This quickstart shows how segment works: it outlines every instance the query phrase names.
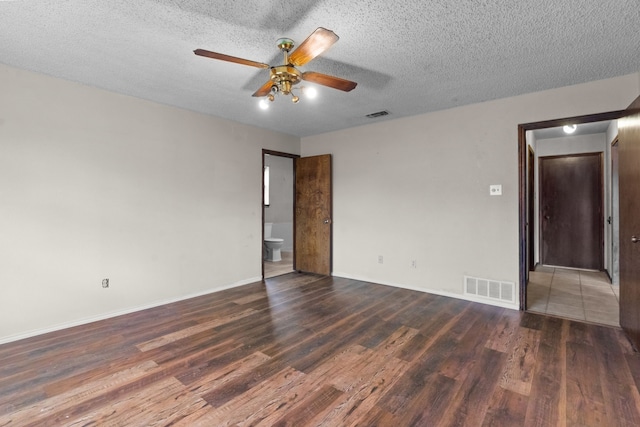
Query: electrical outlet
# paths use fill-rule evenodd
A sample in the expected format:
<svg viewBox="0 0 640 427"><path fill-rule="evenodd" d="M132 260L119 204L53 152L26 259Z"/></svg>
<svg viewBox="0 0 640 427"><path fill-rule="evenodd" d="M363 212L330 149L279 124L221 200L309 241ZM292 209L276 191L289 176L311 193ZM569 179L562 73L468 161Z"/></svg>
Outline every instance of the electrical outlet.
<svg viewBox="0 0 640 427"><path fill-rule="evenodd" d="M411 267L415 269L416 267L417 269L417 260L412 260L411 263Z"/></svg>
<svg viewBox="0 0 640 427"><path fill-rule="evenodd" d="M383 257L384 256L380 255L378 257L378 262L379 264L383 264Z"/></svg>
<svg viewBox="0 0 640 427"><path fill-rule="evenodd" d="M109 280L110 279L106 278L102 280L102 287L104 288L108 288L109 286Z"/></svg>

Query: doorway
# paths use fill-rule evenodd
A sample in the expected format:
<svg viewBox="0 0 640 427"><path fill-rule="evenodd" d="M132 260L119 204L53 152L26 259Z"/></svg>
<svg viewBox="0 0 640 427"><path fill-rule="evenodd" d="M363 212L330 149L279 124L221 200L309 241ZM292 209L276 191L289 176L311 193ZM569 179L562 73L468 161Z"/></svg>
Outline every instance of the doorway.
<svg viewBox="0 0 640 427"><path fill-rule="evenodd" d="M291 154L267 150L263 150L263 194L262 213L263 235L262 262L262 275L265 279L289 273L294 271L294 253L295 249L294 236L294 205L295 183L295 170L294 159L300 156Z"/></svg>
<svg viewBox="0 0 640 427"><path fill-rule="evenodd" d="M262 279L295 271L330 276L332 271L332 158L330 154L302 157L292 154L262 149L263 163L262 196L262 222L263 226ZM270 221L275 218L275 213L267 212L275 202L273 196L277 178L272 178L271 163L279 157L291 160L292 169L279 177L282 182L291 179L291 184L287 183L283 185L287 190L287 196L282 199L290 207L292 227L283 228ZM275 247L268 245L267 236L280 240L285 250L276 256L268 252ZM286 239L289 232L292 234L290 256L287 252ZM291 265L285 260L292 259ZM285 237L277 237L278 233ZM285 253L284 260L281 254Z"/></svg>
<svg viewBox="0 0 640 427"><path fill-rule="evenodd" d="M610 267L610 246L603 250L604 245L600 246L599 252L605 260L593 269L598 271L574 270L542 265L541 229L544 218L539 217L541 207L536 205L534 221L531 221L531 193L535 192L538 199L540 196L539 179L535 179L535 188L531 190L530 160L531 150L527 141L528 131L536 131L551 132L570 124L595 126L600 122L616 120L625 115L625 110L600 114L519 125L519 129L520 243L520 310L527 310L536 305L532 311L544 312L548 308L553 309L556 302L553 298L559 296L565 299L576 297L572 303L579 308L582 314L575 318L613 325L616 321L618 306L618 294L612 286L607 274ZM606 223L605 211L609 214L611 210L610 199L600 196L604 206L599 219L600 227L610 245L609 236L611 232L610 224ZM561 155L557 148L554 142L553 147L535 146L537 157ZM602 138L602 147L597 150L587 148L581 151L574 147L572 153L585 153L591 151L604 151L615 129L611 129L607 136ZM592 318L586 319L585 303L590 310L601 310L606 306L610 309L603 321L595 317L596 313L591 312ZM604 187L609 188L609 165L607 156L605 162L601 162L601 176L604 176ZM539 178L539 162L535 161L536 177ZM598 298L606 294L606 302L598 303ZM563 315L553 311L548 314ZM536 242L531 242L532 234Z"/></svg>

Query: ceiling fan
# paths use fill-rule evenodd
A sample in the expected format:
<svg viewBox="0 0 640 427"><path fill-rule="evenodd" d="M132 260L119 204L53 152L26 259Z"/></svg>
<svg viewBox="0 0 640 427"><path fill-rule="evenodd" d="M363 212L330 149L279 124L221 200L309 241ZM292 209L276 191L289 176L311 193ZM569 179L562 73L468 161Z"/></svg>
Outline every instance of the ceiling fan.
<svg viewBox="0 0 640 427"><path fill-rule="evenodd" d="M194 54L201 56L251 66L263 69L270 69L270 79L253 94L254 97L265 97L270 101L274 100L276 94L291 95L293 104L300 100L292 91L293 87L302 80L348 92L354 89L358 83L337 77L312 71L302 72L295 67L304 65L331 47L339 38L333 31L319 27L290 54L290 50L295 46L293 40L286 38L277 39L277 45L284 55L284 60L282 65L275 66L201 49L195 49Z"/></svg>

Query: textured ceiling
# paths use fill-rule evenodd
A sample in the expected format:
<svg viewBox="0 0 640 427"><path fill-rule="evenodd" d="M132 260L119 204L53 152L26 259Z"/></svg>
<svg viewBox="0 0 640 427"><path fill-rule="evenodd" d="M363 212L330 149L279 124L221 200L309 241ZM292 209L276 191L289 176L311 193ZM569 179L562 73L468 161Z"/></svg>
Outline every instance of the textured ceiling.
<svg viewBox="0 0 640 427"><path fill-rule="evenodd" d="M640 6L638 0L457 0L350 1L324 0L236 0L204 1L182 0L17 0L0 2L0 61L11 66L31 70L108 90L300 136L305 136L374 122L365 115L387 109L391 115L374 120L380 121L640 71ZM192 50L201 48L278 66L281 57L274 43L279 37L289 37L299 43L320 25L336 32L341 39L322 56L299 68L334 75L358 82L358 87L349 94L321 86L318 98L294 104L281 97L266 111L259 110L252 93L268 79L268 71L196 56Z"/></svg>

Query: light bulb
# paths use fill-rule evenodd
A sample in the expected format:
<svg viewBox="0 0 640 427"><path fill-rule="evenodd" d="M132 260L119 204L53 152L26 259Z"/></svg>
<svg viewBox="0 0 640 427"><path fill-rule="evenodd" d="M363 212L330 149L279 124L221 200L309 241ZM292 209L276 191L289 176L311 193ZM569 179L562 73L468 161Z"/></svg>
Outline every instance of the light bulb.
<svg viewBox="0 0 640 427"><path fill-rule="evenodd" d="M567 125L563 126L563 131L568 134L571 134L575 132L577 128L578 127L574 124L572 125Z"/></svg>
<svg viewBox="0 0 640 427"><path fill-rule="evenodd" d="M269 107L269 103L266 98L264 98L259 101L259 107L263 110L267 110Z"/></svg>
<svg viewBox="0 0 640 427"><path fill-rule="evenodd" d="M308 99L313 99L317 97L317 92L316 88L312 87L307 87L309 88L305 88L305 97L310 98Z"/></svg>

